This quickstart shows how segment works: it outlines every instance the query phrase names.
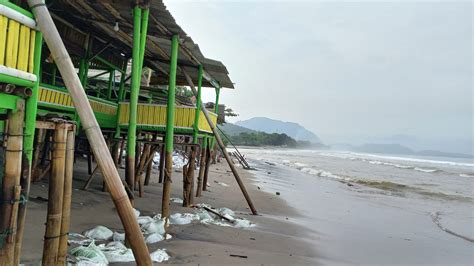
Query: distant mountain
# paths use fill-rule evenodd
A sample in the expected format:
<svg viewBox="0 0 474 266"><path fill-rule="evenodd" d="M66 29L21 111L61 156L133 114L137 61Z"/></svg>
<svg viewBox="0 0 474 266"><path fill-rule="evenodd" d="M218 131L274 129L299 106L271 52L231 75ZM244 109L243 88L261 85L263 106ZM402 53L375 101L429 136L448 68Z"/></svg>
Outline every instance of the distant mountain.
<svg viewBox="0 0 474 266"><path fill-rule="evenodd" d="M462 158L473 158L473 156L468 154L456 153L445 152L433 150L429 150L415 151L403 145L399 144L381 144L367 143L362 145L356 146L350 144L344 143L330 145L333 150L342 150L359 152L364 153L375 153L388 154L409 155L413 155L433 157L439 157Z"/></svg>
<svg viewBox="0 0 474 266"><path fill-rule="evenodd" d="M373 144L369 143L371 144L366 144L359 146L353 148L354 151L358 152L377 153L398 154L414 154L415 152L409 148L401 145L399 144Z"/></svg>
<svg viewBox="0 0 474 266"><path fill-rule="evenodd" d="M256 131L251 129L247 128L234 124L228 122L222 125L219 125L219 128L227 134L227 135L232 136L238 135L241 133L256 133Z"/></svg>
<svg viewBox="0 0 474 266"><path fill-rule="evenodd" d="M308 141L315 143L322 143L318 136L297 123L280 121L264 117L256 117L246 120L237 122L236 125L257 131L260 131L268 133L284 133L289 136L295 139L295 140Z"/></svg>

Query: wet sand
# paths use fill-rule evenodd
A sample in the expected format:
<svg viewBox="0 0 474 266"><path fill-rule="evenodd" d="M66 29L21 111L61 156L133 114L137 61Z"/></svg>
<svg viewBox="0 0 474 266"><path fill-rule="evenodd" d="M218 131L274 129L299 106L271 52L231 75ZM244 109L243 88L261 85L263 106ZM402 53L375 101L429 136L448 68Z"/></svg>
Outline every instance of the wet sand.
<svg viewBox="0 0 474 266"><path fill-rule="evenodd" d="M171 225L169 232L174 238L149 245L150 253L159 248L165 248L171 257L169 261L162 263L185 264L215 264L219 265L230 264L276 264L285 265L302 264L313 265L318 263L316 251L310 242L302 240L308 231L301 226L290 222L300 217L296 210L288 206L280 196L260 190L254 182L251 171L239 170L256 207L259 212L258 216L251 215L246 203L227 165L222 162L210 167L209 181L210 186L203 196L195 199L195 203L207 203L215 207L226 207L235 211L238 216L245 218L257 225L247 229L240 229L195 223L187 225ZM88 191L80 190L88 177L85 161L79 159L75 166L73 197L72 196L71 228L70 232L80 233L97 225L104 225L114 231L123 232L121 224L108 193L101 191L102 179L100 175L96 176ZM47 182L39 182L32 185L28 208L26 228L22 256L22 262L30 265L38 262L42 255L42 242L47 205ZM145 188L145 197L135 199L135 207L144 215L153 215L161 212L162 184L154 183ZM175 169L173 176L173 184L172 197L182 198L182 173ZM193 209L181 207L179 203L171 203L171 212L193 212ZM229 187L221 186L213 181L225 182ZM157 174L155 169L152 178L157 179ZM236 257L230 255L246 256L246 258ZM120 175L124 175L123 168Z"/></svg>
<svg viewBox="0 0 474 266"><path fill-rule="evenodd" d="M217 265L240 264L260 265L265 264L292 265L391 265L395 264L410 265L420 264L437 265L474 265L474 244L441 230L432 220L431 213L442 210L440 223L457 232L465 232L470 223L473 232L472 220L456 216L460 211L452 208L463 210L472 210L472 202L459 202L450 209L443 209L447 199L427 201L378 188L372 188L356 183L351 184L313 176L281 165L268 164L263 160L251 160L259 171L239 170L258 211L258 216L251 215L246 203L227 165L222 163L211 166L209 178L209 191L203 193L203 197L196 198L195 203L207 203L215 207L226 207L235 211L237 215L253 222L257 226L246 229L240 229L195 223L187 225L171 225L169 232L174 238L148 246L151 252L164 247L172 258L163 263ZM96 177L88 192L80 190L87 178L85 162L79 160L75 172L72 211L71 232L79 233L98 225L104 225L115 231L123 232L122 227L108 194L101 191L102 181L100 176ZM24 249L22 254L23 261L28 263L37 262L41 257L47 202L34 198L39 197L47 198L46 182L33 184L27 220ZM144 215L153 215L160 212L162 185L154 183L145 188L145 198L136 198L135 205ZM174 170L172 197L182 198L182 173ZM192 208L182 208L178 203L171 203L171 213L193 212ZM229 187L218 185L215 181L226 183ZM246 256L246 258L234 257L230 255ZM157 178L156 172L152 177Z"/></svg>

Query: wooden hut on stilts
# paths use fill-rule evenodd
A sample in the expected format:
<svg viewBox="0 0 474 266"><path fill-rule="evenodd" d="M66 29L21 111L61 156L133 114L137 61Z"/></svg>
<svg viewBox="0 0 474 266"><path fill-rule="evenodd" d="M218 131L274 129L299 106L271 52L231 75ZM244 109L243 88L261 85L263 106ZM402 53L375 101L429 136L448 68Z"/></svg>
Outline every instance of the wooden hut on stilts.
<svg viewBox="0 0 474 266"><path fill-rule="evenodd" d="M189 152L189 162L183 173L183 205L188 206L206 190L207 172L211 150L216 144L220 146L253 213L256 211L235 168L232 163L216 130L219 95L222 88L234 88L225 66L220 62L204 57L195 43L179 26L161 1L129 1L53 0L46 3L42 0L14 1L0 0L0 139L3 144L0 151L0 265L18 265L21 260L21 250L30 183L49 176L49 196L42 261L46 265L64 265L66 261L74 162L74 155L87 155L90 175L86 188L98 170L104 178L104 189L109 192L123 224L129 244L139 265L151 265L149 254L133 212L133 197L144 195L145 186L150 183L152 165L155 154L160 154L158 181L163 182L162 217L169 217L170 186L172 178L173 152L178 147ZM216 94L215 109L207 110L202 102L201 93L203 87L215 88ZM196 97L193 102L175 95L177 86L189 86ZM126 153L126 176L121 179L116 168L122 164L122 153ZM199 160L200 170L194 172L195 160ZM93 160L99 167L93 168Z"/></svg>

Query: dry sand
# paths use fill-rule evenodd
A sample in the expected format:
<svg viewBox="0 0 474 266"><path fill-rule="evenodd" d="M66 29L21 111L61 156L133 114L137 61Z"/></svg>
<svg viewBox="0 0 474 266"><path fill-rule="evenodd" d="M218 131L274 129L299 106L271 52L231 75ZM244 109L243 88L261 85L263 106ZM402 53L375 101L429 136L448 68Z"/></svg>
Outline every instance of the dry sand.
<svg viewBox="0 0 474 266"><path fill-rule="evenodd" d="M195 199L195 203L207 203L215 207L226 207L235 211L237 216L244 217L257 225L247 229L240 229L195 223L187 225L171 225L169 231L173 238L149 246L150 252L164 247L172 258L165 263L184 264L212 264L217 265L240 264L278 264L283 265L306 264L316 265L317 254L311 244L301 240L308 230L290 222L300 215L278 196L262 191L254 184L251 171L239 170L256 207L259 212L258 216L251 215L246 203L226 163L219 163L210 167L208 191L203 192L203 196ZM101 191L102 179L100 175L96 176L88 191L81 190L87 176L85 161L79 159L75 165L74 183L72 203L71 232L79 233L98 225L103 225L115 231L123 232L121 224L108 193ZM41 259L47 204L47 182L39 182L32 185L26 223L22 260L25 264L34 264ZM162 185L155 183L145 187L145 197L135 199L135 208L139 209L143 215L153 215L161 212ZM172 197L182 198L182 173L174 171ZM177 203L171 203L171 212L194 212L189 208L183 208ZM225 187L213 181L223 182L231 186ZM241 255L247 258L234 257L230 255ZM156 169L152 177L157 179ZM123 168L119 172L124 175Z"/></svg>

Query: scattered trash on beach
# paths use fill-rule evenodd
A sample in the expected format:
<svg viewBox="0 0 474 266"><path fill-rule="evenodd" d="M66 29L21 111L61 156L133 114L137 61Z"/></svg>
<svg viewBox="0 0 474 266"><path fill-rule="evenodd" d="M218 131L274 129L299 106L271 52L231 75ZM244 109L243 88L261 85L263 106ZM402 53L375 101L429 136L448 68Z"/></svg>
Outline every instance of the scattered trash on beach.
<svg viewBox="0 0 474 266"><path fill-rule="evenodd" d="M256 225L246 219L242 218L235 217L235 213L231 210L227 208L218 208L216 209L206 204L198 204L193 207L197 208L194 214L192 213L175 213L170 216L170 224L175 224L179 225L188 224L194 222L199 222L205 224L211 224L220 226L224 226L238 228L248 228Z"/></svg>
<svg viewBox="0 0 474 266"><path fill-rule="evenodd" d="M241 255L231 254L228 256L234 257L243 258L247 258L249 257L245 255Z"/></svg>
<svg viewBox="0 0 474 266"><path fill-rule="evenodd" d="M171 197L170 200L170 202L181 204L183 203L183 199L179 198Z"/></svg>
<svg viewBox="0 0 474 266"><path fill-rule="evenodd" d="M71 245L78 245L69 251L70 262L75 265L106 265L117 262L135 262L132 250L128 248L124 245L125 237L125 233L113 232L105 226L100 225L85 231L83 234L71 233L68 242ZM153 217L147 216L140 216L140 211L134 209L137 221L145 238L146 244L153 244L165 240L172 239L171 235L167 234L164 227L165 221L160 214ZM168 260L170 257L163 248L161 251L160 249L150 254L153 261L160 262ZM96 245L95 241L99 241L100 245Z"/></svg>
<svg viewBox="0 0 474 266"><path fill-rule="evenodd" d="M157 250L151 253L150 255L153 262L157 262L161 263L161 262L169 260L170 256L166 253L166 249L157 249Z"/></svg>
<svg viewBox="0 0 474 266"><path fill-rule="evenodd" d="M92 239L99 240L108 240L113 237L113 233L111 230L104 226L99 225L91 229L84 232L83 235Z"/></svg>
<svg viewBox="0 0 474 266"><path fill-rule="evenodd" d="M223 182L218 181L214 180L214 183L216 183L220 185L225 187L229 187L229 185Z"/></svg>

